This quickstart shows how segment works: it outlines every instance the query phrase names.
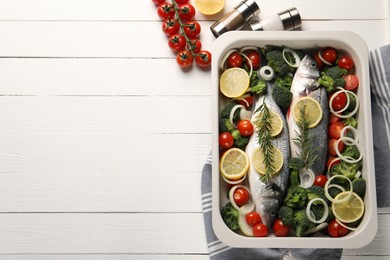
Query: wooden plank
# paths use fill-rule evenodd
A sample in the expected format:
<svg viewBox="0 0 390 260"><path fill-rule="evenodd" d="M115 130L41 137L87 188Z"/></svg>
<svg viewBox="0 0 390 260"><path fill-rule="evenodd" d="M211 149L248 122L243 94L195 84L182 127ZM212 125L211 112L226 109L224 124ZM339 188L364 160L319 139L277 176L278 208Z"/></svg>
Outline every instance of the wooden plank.
<svg viewBox="0 0 390 260"><path fill-rule="evenodd" d="M164 212L201 212L201 172L203 164L211 148L210 134L135 134L118 133L102 134L0 134L0 160L2 181L0 183L0 212Z"/></svg>
<svg viewBox="0 0 390 260"><path fill-rule="evenodd" d="M0 100L0 106L2 126L0 129L0 133L10 133L14 134L27 133L130 133L136 135L140 133L211 133L211 98L207 96L103 96L54 96L2 96Z"/></svg>
<svg viewBox="0 0 390 260"><path fill-rule="evenodd" d="M188 96L211 95L211 72L198 69L196 65L192 71L183 73L174 59L55 59L7 58L9 59L0 59L0 95L104 95L159 96Z"/></svg>
<svg viewBox="0 0 390 260"><path fill-rule="evenodd" d="M32 22L0 22L0 56L5 57L98 57L105 58L109 57L122 58L174 58L175 56L168 47L156 48L156 44L167 45L166 36L161 32L161 22L49 22ZM386 20L354 21L330 21L326 22L316 21L308 21L303 24L303 29L308 31L317 30L332 31L336 29L356 32L366 40L369 48L377 47L386 43L387 37L384 33L388 27ZM202 22L203 31L201 38L204 48L210 50L215 39L207 28L211 25L211 22ZM142 26L143 32L138 31Z"/></svg>
<svg viewBox="0 0 390 260"><path fill-rule="evenodd" d="M168 213L162 214L140 214L0 214L0 254L68 254L103 254L146 254L207 254L207 249L205 239L205 233L202 213L172 214ZM380 215L379 223L382 227L371 246L360 249L344 250L344 255L364 255L372 257L390 255L390 250L384 235L389 231L390 215Z"/></svg>
<svg viewBox="0 0 390 260"><path fill-rule="evenodd" d="M1 20L91 20L116 20L120 21L137 20L157 20L158 17L156 13L154 4L150 1L135 1L117 0L113 1L103 0L86 0L82 1L72 0L41 0L36 2L25 0L0 0L0 16ZM385 19L385 14L383 10L384 0L371 2L367 1L360 1L348 0L340 1L334 0L315 2L308 0L296 1L276 0L271 2L265 1L259 3L262 15L270 15L294 6L297 7L304 19ZM240 2L233 0L227 0L224 11L218 15L209 17L197 14L196 19L218 19L225 13L229 11Z"/></svg>

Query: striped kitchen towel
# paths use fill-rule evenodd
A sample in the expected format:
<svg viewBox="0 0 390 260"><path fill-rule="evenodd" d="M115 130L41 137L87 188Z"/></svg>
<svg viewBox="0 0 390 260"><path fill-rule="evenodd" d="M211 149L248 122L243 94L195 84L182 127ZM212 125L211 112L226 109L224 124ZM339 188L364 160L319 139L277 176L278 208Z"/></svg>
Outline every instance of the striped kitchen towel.
<svg viewBox="0 0 390 260"><path fill-rule="evenodd" d="M390 189L388 189L390 182L390 174L388 174L390 167L390 66L390 45L389 45L370 51L370 68L372 107L372 113L374 144L374 149L376 180L378 207L390 207ZM212 175L212 166L211 153L207 158L202 171L201 187L203 211L207 242L210 258L213 260L238 260L243 259L247 260L256 259L267 260L284 259L282 260L293 259L301 260L310 259L319 259L333 260L340 259L342 254L342 249L303 249L267 248L263 249L245 248L233 248L220 241L213 232L211 211L212 205L212 198L211 187Z"/></svg>

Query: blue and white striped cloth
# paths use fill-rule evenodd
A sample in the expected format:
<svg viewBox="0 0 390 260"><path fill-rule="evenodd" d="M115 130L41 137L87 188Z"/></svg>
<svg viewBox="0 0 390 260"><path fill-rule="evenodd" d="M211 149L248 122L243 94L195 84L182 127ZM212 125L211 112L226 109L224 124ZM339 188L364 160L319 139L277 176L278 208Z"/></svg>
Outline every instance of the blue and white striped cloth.
<svg viewBox="0 0 390 260"><path fill-rule="evenodd" d="M390 176L389 172L390 166L390 44L381 48L371 51L370 56L370 68L372 103L372 114L374 141L374 150L378 207L390 207L390 189L388 189L390 182ZM277 248L273 249L233 248L228 246L219 240L213 232L211 220L212 197L211 182L212 178L211 165L211 153L207 158L202 171L201 187L203 212L209 253L211 260L238 260L242 259L249 260L256 259L267 260L284 259L282 260L292 259L303 260L307 259L326 260L336 260L341 258L342 253L342 249L287 249Z"/></svg>

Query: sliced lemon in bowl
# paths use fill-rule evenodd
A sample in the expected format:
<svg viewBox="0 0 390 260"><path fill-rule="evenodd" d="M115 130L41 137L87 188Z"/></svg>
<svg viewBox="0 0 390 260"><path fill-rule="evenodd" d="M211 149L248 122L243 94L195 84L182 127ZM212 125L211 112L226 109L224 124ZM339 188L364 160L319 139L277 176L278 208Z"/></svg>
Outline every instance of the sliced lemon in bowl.
<svg viewBox="0 0 390 260"><path fill-rule="evenodd" d="M279 114L271 110L270 111L270 118L269 120L271 128L270 134L272 138L278 135L282 132L283 128L283 123L282 119ZM257 119L259 119L264 115L261 113L257 115ZM256 127L258 127L257 124Z"/></svg>
<svg viewBox="0 0 390 260"><path fill-rule="evenodd" d="M249 88L250 82L250 80L249 75L247 71L241 68L233 67L235 68L230 68L224 71L221 76L220 79L220 83L219 85L221 93L227 97L232 98L236 98L241 96L245 94Z"/></svg>
<svg viewBox="0 0 390 260"><path fill-rule="evenodd" d="M364 203L360 196L359 196L354 192L350 194L350 191L346 191L338 194L334 199L335 200L332 204L332 210L335 217L339 220L344 223L352 223L358 220L363 216L365 209ZM349 199L345 200L349 195L351 195Z"/></svg>
<svg viewBox="0 0 390 260"><path fill-rule="evenodd" d="M267 171L266 166L264 163L264 155L262 150L260 147L256 147L258 148L255 148L252 154L252 163L257 172L261 174L262 175L266 174ZM284 161L282 152L277 148L273 147L271 151L273 156L272 157L272 165L274 172L274 174L278 173L281 169L283 165Z"/></svg>
<svg viewBox="0 0 390 260"><path fill-rule="evenodd" d="M195 0L195 5L196 7L199 11L200 12L205 15L212 15L216 14L221 11L224 7L225 3L225 0Z"/></svg>
<svg viewBox="0 0 390 260"><path fill-rule="evenodd" d="M293 105L292 110L293 116L295 120L297 122L301 120L302 111L304 112L305 116L309 123L309 128L313 128L318 125L322 118L322 109L318 101L311 97L307 96L308 97L303 97L301 98Z"/></svg>
<svg viewBox="0 0 390 260"><path fill-rule="evenodd" d="M243 150L236 148L232 148L230 149L224 153L220 160L220 170L222 175L226 178L230 180L237 180L242 178L247 172L249 168L249 159L245 152Z"/></svg>

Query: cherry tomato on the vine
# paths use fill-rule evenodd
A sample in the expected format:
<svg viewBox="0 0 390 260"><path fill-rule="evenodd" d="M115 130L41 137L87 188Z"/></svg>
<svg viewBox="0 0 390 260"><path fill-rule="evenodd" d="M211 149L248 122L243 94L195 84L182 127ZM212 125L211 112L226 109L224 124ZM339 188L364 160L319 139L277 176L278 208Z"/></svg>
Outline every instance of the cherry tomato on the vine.
<svg viewBox="0 0 390 260"><path fill-rule="evenodd" d="M328 226L327 231L328 229L328 234L333 237L341 237L346 235L347 233L348 235L348 229L342 226L335 220L332 220Z"/></svg>
<svg viewBox="0 0 390 260"><path fill-rule="evenodd" d="M341 110L346 106L347 102L347 97L345 93L344 92L340 92L336 94L335 94L334 98L332 94L332 97L333 99L331 104L333 109L336 111L340 111Z"/></svg>
<svg viewBox="0 0 390 260"><path fill-rule="evenodd" d="M254 70L257 70L260 66L260 56L258 52L253 50L247 53L246 54L247 58L248 57L252 64ZM246 64L249 68L249 62L247 59Z"/></svg>
<svg viewBox="0 0 390 260"><path fill-rule="evenodd" d="M256 237L264 237L268 235L268 227L265 225L261 223L257 224L253 227L253 235Z"/></svg>
<svg viewBox="0 0 390 260"><path fill-rule="evenodd" d="M198 66L202 68L208 68L211 64L211 60L212 58L211 53L205 50L201 50L200 52L196 53L195 59Z"/></svg>
<svg viewBox="0 0 390 260"><path fill-rule="evenodd" d="M343 122L339 121L337 122L335 122L329 125L328 133L331 138L339 139L341 134L342 129L346 126L345 125Z"/></svg>
<svg viewBox="0 0 390 260"><path fill-rule="evenodd" d="M242 67L243 61L242 57L238 52L234 52L230 54L227 60L228 66L229 68L236 67Z"/></svg>
<svg viewBox="0 0 390 260"><path fill-rule="evenodd" d="M153 3L157 5L159 5L165 2L165 0L152 0Z"/></svg>
<svg viewBox="0 0 390 260"><path fill-rule="evenodd" d="M199 23L195 21L188 21L190 22L186 22L184 26L184 31L188 38L193 39L197 38L199 35L201 31L201 27Z"/></svg>
<svg viewBox="0 0 390 260"><path fill-rule="evenodd" d="M187 3L190 1L188 0L176 0L174 1L178 4L182 4Z"/></svg>
<svg viewBox="0 0 390 260"><path fill-rule="evenodd" d="M288 235L290 230L289 226L283 224L282 220L280 219L276 219L276 221L275 221L272 229L274 234L279 237L284 237Z"/></svg>
<svg viewBox="0 0 390 260"><path fill-rule="evenodd" d="M193 52L194 53L199 53L197 52L201 51L202 47L202 43L197 39L194 39L190 40L187 44L187 49Z"/></svg>
<svg viewBox="0 0 390 260"><path fill-rule="evenodd" d="M328 179L327 178L325 175L318 175L315 177L314 184L314 185L319 186L323 188L325 185Z"/></svg>
<svg viewBox="0 0 390 260"><path fill-rule="evenodd" d="M222 132L219 136L219 143L220 147L225 148L223 149L228 149L232 147L234 143L234 139L232 135L228 132Z"/></svg>
<svg viewBox="0 0 390 260"><path fill-rule="evenodd" d="M257 224L262 223L260 215L255 211L253 211L251 212L246 214L246 221L248 225L253 226Z"/></svg>
<svg viewBox="0 0 390 260"><path fill-rule="evenodd" d="M344 88L347 90L352 91L356 91L359 84L359 80L357 76L353 74L349 74L349 75L344 76L345 84Z"/></svg>
<svg viewBox="0 0 390 260"><path fill-rule="evenodd" d="M234 191L233 196L234 202L240 207L248 203L250 195L247 189L239 187Z"/></svg>
<svg viewBox="0 0 390 260"><path fill-rule="evenodd" d="M193 57L191 53L187 50L182 50L184 51L179 52L176 57L176 60L180 67L184 69L188 68L192 65L193 61Z"/></svg>
<svg viewBox="0 0 390 260"><path fill-rule="evenodd" d="M163 22L162 27L163 32L169 37L170 36L178 33L180 29L180 26L177 20L168 18L170 19L167 19Z"/></svg>
<svg viewBox="0 0 390 260"><path fill-rule="evenodd" d="M173 18L175 15L175 10L173 5L169 3L161 3L157 8L157 12L159 17L163 20L165 20L169 18Z"/></svg>
<svg viewBox="0 0 390 260"><path fill-rule="evenodd" d="M341 56L338 61L337 64L340 68L343 68L349 71L353 69L354 67L354 63L352 59L350 57L346 56Z"/></svg>
<svg viewBox="0 0 390 260"><path fill-rule="evenodd" d="M194 6L190 4L182 4L181 6L180 4L178 11L179 17L183 20L190 20L194 17L196 12Z"/></svg>
<svg viewBox="0 0 390 260"><path fill-rule="evenodd" d="M338 56L337 51L333 48L326 48L321 54L322 58L326 61L332 64L336 62Z"/></svg>
<svg viewBox="0 0 390 260"><path fill-rule="evenodd" d="M183 35L177 34L173 34L175 35L170 36L168 42L169 47L174 51L177 52L179 52L185 49L186 45L186 41Z"/></svg>
<svg viewBox="0 0 390 260"><path fill-rule="evenodd" d="M248 120L244 119L245 120L240 120L237 125L237 129L239 130L241 136L251 136L253 134L254 130L253 124Z"/></svg>
<svg viewBox="0 0 390 260"><path fill-rule="evenodd" d="M338 140L334 138L331 138L328 142L328 150L329 154L333 156L337 156L336 149L336 143ZM344 147L344 143L341 141L339 142L338 143L338 151L341 153L343 151Z"/></svg>

